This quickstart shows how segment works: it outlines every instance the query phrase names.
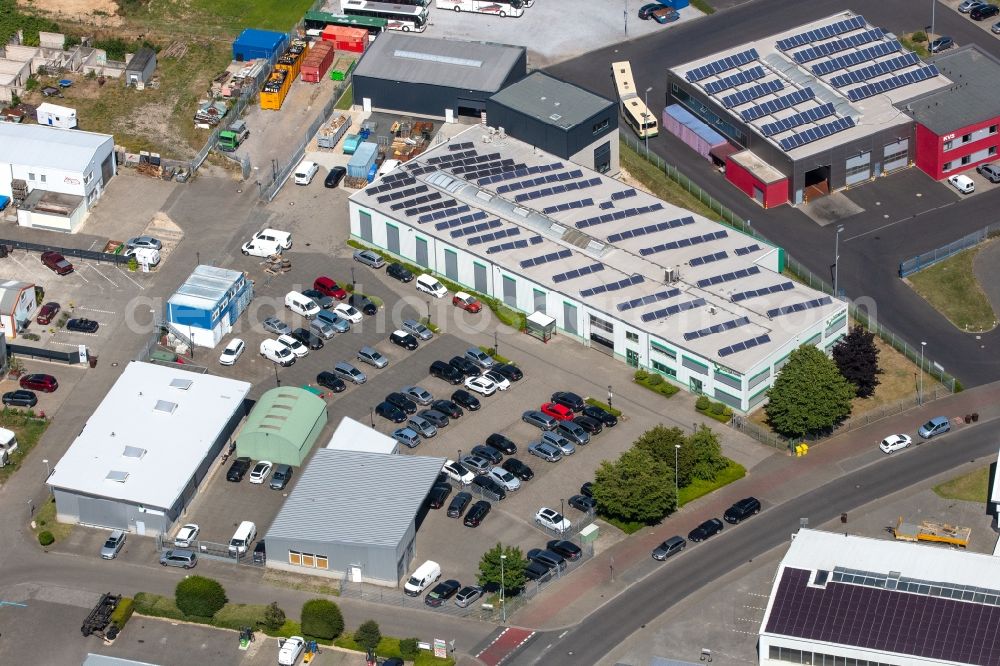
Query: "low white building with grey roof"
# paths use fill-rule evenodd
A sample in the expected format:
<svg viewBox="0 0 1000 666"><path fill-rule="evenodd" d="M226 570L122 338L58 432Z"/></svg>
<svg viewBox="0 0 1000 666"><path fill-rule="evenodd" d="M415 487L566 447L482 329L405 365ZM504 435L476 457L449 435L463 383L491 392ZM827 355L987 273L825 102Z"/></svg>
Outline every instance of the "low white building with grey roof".
<svg viewBox="0 0 1000 666"><path fill-rule="evenodd" d="M352 581L396 586L407 572L415 554L415 541L418 518L426 511L425 500L445 462L445 458L379 453L323 448L317 450L266 534L267 566L290 571L335 577L349 576Z"/></svg>
<svg viewBox="0 0 1000 666"><path fill-rule="evenodd" d="M540 311L555 319L558 332L578 339L591 349L620 358L633 367L650 368L690 391L706 395L741 411L753 410L766 399L765 392L792 351L803 343L828 351L847 331L847 304L784 277L784 250L661 200L625 184L559 158L510 137L484 142L485 130L477 126L430 150L349 197L351 236L526 313Z"/></svg>
<svg viewBox="0 0 1000 666"><path fill-rule="evenodd" d="M167 301L166 320L174 331L187 338L195 345L213 348L233 330L237 320L249 305L254 295L252 282L243 272L200 264Z"/></svg>
<svg viewBox="0 0 1000 666"><path fill-rule="evenodd" d="M372 43L359 62L352 75L353 102L368 111L374 109L434 117L478 116L486 111L488 98L506 86L523 78L527 74L526 47L419 36L387 31Z"/></svg>
<svg viewBox="0 0 1000 666"><path fill-rule="evenodd" d="M38 306L34 284L15 280L0 281L0 331L10 340L16 339L20 331L28 325L36 313Z"/></svg>

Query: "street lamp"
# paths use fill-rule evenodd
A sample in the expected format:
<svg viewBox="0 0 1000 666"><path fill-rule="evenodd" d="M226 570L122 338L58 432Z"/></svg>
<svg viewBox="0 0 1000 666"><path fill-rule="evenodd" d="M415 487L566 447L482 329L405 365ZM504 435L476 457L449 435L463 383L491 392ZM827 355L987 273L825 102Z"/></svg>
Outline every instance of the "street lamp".
<svg viewBox="0 0 1000 666"><path fill-rule="evenodd" d="M374 407L370 407L370 424L373 429L374 427Z"/></svg>
<svg viewBox="0 0 1000 666"><path fill-rule="evenodd" d="M430 325L432 320L431 317L431 302L429 297L426 302L427 304L427 320L429 325Z"/></svg>
<svg viewBox="0 0 1000 666"><path fill-rule="evenodd" d="M918 404L922 405L923 400L922 399L923 373L924 375L924 351L927 343L923 340L921 343L921 359L919 369L919 379L918 400Z"/></svg>
<svg viewBox="0 0 1000 666"><path fill-rule="evenodd" d="M649 116L648 97L653 88L650 86L645 91L645 110L643 114L643 123L642 127L645 135L645 147L646 157L648 158L649 153L648 142L649 135L646 127L647 123L647 117Z"/></svg>
<svg viewBox="0 0 1000 666"><path fill-rule="evenodd" d="M612 389L612 385L608 385L607 389L608 393L608 404L609 410L612 406L612 400L613 394Z"/></svg>
<svg viewBox="0 0 1000 666"><path fill-rule="evenodd" d="M565 520L564 503L564 499L560 498L560 508L561 506L560 514L561 520ZM562 530L562 524L560 521L560 533Z"/></svg>
<svg viewBox="0 0 1000 666"><path fill-rule="evenodd" d="M499 354L498 343L498 331L494 330L494 354Z"/></svg>
<svg viewBox="0 0 1000 666"><path fill-rule="evenodd" d="M49 460L44 458L42 462L45 464L46 474L46 480L51 474L50 466L49 464Z"/></svg>
<svg viewBox="0 0 1000 666"><path fill-rule="evenodd" d="M835 253L834 276L834 298L839 298L839 235L844 229L843 225L839 225L836 230L835 243Z"/></svg>
<svg viewBox="0 0 1000 666"><path fill-rule="evenodd" d="M274 370L276 385L276 387L280 387L280 380L278 376L278 368L277 364L274 364Z"/></svg>
<svg viewBox="0 0 1000 666"><path fill-rule="evenodd" d="M678 466L678 454L681 447L679 444L675 444L675 505L679 508L679 495Z"/></svg>
<svg viewBox="0 0 1000 666"><path fill-rule="evenodd" d="M501 553L500 557L501 577L501 591L500 589L501 599L502 623L506 624L505 593L504 563L506 559L506 554Z"/></svg>
<svg viewBox="0 0 1000 666"><path fill-rule="evenodd" d="M354 287L356 283L355 276L355 269L352 265L351 270L351 278L352 288Z"/></svg>

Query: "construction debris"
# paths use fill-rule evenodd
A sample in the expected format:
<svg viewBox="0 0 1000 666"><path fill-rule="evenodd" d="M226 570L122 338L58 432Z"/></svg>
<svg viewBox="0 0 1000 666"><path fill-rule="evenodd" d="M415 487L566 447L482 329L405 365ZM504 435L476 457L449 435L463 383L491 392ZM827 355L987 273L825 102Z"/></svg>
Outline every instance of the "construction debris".
<svg viewBox="0 0 1000 666"><path fill-rule="evenodd" d="M194 117L196 126L205 128L217 126L228 111L228 107L226 103L221 101L205 101L199 105L199 108Z"/></svg>

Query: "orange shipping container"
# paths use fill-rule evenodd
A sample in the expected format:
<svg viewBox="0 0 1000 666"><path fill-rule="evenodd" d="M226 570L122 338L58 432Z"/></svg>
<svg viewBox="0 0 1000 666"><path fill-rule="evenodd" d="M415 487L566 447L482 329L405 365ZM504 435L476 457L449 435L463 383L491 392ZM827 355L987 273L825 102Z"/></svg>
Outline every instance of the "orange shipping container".
<svg viewBox="0 0 1000 666"><path fill-rule="evenodd" d="M318 83L326 73L333 61L335 53L333 42L321 41L314 44L303 63L301 67L301 80L305 82Z"/></svg>
<svg viewBox="0 0 1000 666"><path fill-rule="evenodd" d="M368 31L362 28L355 28L343 26L328 25L323 31L321 35L323 41L332 42L336 49L361 53L364 52L369 42Z"/></svg>

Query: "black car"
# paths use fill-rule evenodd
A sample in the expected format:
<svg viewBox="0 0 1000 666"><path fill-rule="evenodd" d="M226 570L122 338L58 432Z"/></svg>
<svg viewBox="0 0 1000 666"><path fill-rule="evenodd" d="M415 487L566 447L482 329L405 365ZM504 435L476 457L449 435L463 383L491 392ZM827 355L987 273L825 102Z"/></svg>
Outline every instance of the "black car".
<svg viewBox="0 0 1000 666"><path fill-rule="evenodd" d="M485 500L480 500L473 505L466 514L462 524L468 527L478 527L488 514L491 508L491 503Z"/></svg>
<svg viewBox="0 0 1000 666"><path fill-rule="evenodd" d="M477 455L485 458L493 464L498 464L502 461L503 457L502 453L497 449L489 445L475 445L471 451L471 455Z"/></svg>
<svg viewBox="0 0 1000 666"><path fill-rule="evenodd" d="M688 536L688 541L697 542L703 541L716 534L722 531L724 526L722 521L717 518L713 518L704 522L690 532Z"/></svg>
<svg viewBox="0 0 1000 666"><path fill-rule="evenodd" d="M440 509L452 491L452 486L447 483L436 483L428 494L427 497L427 503L430 509Z"/></svg>
<svg viewBox="0 0 1000 666"><path fill-rule="evenodd" d="M471 493L463 491L456 494L452 499L447 510L448 517L455 518L460 518L471 501L472 497Z"/></svg>
<svg viewBox="0 0 1000 666"><path fill-rule="evenodd" d="M954 46L954 41L952 37L948 36L942 36L932 41L928 48L931 53L937 53L948 49Z"/></svg>
<svg viewBox="0 0 1000 666"><path fill-rule="evenodd" d="M460 356L456 356L450 359L449 364L457 370L463 375L467 377L478 377L481 372L480 368L475 364L466 358Z"/></svg>
<svg viewBox="0 0 1000 666"><path fill-rule="evenodd" d="M534 561L530 561L524 568L524 573L526 580L533 581L539 581L547 579L551 574L551 570L546 566Z"/></svg>
<svg viewBox="0 0 1000 666"><path fill-rule="evenodd" d="M87 333L96 333L99 327L99 323L96 321L84 318L75 318L68 321L65 326L68 331Z"/></svg>
<svg viewBox="0 0 1000 666"><path fill-rule="evenodd" d="M521 461L515 458L509 458L502 463L502 468L513 474L521 480L526 481L532 479L534 475L532 469L527 465Z"/></svg>
<svg viewBox="0 0 1000 666"><path fill-rule="evenodd" d="M462 585L456 580L447 580L437 584L425 597L425 604L432 607L438 607L442 605L449 599L456 594Z"/></svg>
<svg viewBox="0 0 1000 666"><path fill-rule="evenodd" d="M389 393L385 398L385 402L393 405L400 409L409 415L415 414L417 410L417 406L415 402L403 394L398 392Z"/></svg>
<svg viewBox="0 0 1000 666"><path fill-rule="evenodd" d="M425 409L418 412L418 415L422 417L433 425L438 428L446 427L449 423L448 416L434 409Z"/></svg>
<svg viewBox="0 0 1000 666"><path fill-rule="evenodd" d="M472 481L472 486L477 486L483 490L492 493L498 501L505 499L507 493L505 488L499 482L489 475L476 475Z"/></svg>
<svg viewBox="0 0 1000 666"><path fill-rule="evenodd" d="M414 279L413 273L399 263L392 263L387 268L387 272L389 276L406 284Z"/></svg>
<svg viewBox="0 0 1000 666"><path fill-rule="evenodd" d="M593 483L591 482L586 482L581 486L580 490L580 494L581 494L587 497L593 497L592 491Z"/></svg>
<svg viewBox="0 0 1000 666"><path fill-rule="evenodd" d="M979 6L971 10L969 17L976 21L981 21L995 16L1000 14L1000 8L996 5L987 5L983 6Z"/></svg>
<svg viewBox="0 0 1000 666"><path fill-rule="evenodd" d="M664 561L670 557L682 551L686 546L686 541L678 535L670 538L661 543L659 546L652 551L652 558L660 561Z"/></svg>
<svg viewBox="0 0 1000 666"><path fill-rule="evenodd" d="M523 374L521 370L515 366L510 364L497 364L492 369L497 372L498 372L510 381L513 382L519 381L523 378Z"/></svg>
<svg viewBox="0 0 1000 666"><path fill-rule="evenodd" d="M452 402L471 411L478 411L481 407L481 403L477 398L467 391L463 389L457 389L451 396Z"/></svg>
<svg viewBox="0 0 1000 666"><path fill-rule="evenodd" d="M409 351L417 350L419 344L415 336L402 330L391 333L389 338L390 342Z"/></svg>
<svg viewBox="0 0 1000 666"><path fill-rule="evenodd" d="M22 389L4 393L2 397L2 403L6 406L34 407L38 402L36 394L32 391Z"/></svg>
<svg viewBox="0 0 1000 666"><path fill-rule="evenodd" d="M603 424L596 419L585 415L581 415L577 417L572 421L592 435L600 434L603 430Z"/></svg>
<svg viewBox="0 0 1000 666"><path fill-rule="evenodd" d="M327 371L323 371L317 375L316 381L319 385L329 389L335 393L343 392L346 388L346 383L337 376L331 372Z"/></svg>
<svg viewBox="0 0 1000 666"><path fill-rule="evenodd" d="M388 402L380 402L375 408L375 414L387 419L395 423L401 423L406 421L407 417L404 411L398 407Z"/></svg>
<svg viewBox="0 0 1000 666"><path fill-rule="evenodd" d="M724 516L724 520L732 524L736 524L747 518L760 512L761 508L761 504L759 500L753 497L749 497L738 501L725 511Z"/></svg>
<svg viewBox="0 0 1000 666"><path fill-rule="evenodd" d="M597 420L607 427L614 427L618 422L615 416L602 408L592 405L586 405L582 411L583 415Z"/></svg>
<svg viewBox="0 0 1000 666"><path fill-rule="evenodd" d="M349 304L362 312L366 315L372 316L377 313L377 306L369 299L365 296L360 294L351 294L348 300Z"/></svg>
<svg viewBox="0 0 1000 666"><path fill-rule="evenodd" d="M305 296L316 303L321 309L329 309L335 303L335 299L315 289L308 289L301 292L303 296Z"/></svg>
<svg viewBox="0 0 1000 666"><path fill-rule="evenodd" d="M227 481L234 482L240 482L252 466L252 460L248 457L239 457L234 460L227 473L226 477Z"/></svg>
<svg viewBox="0 0 1000 666"><path fill-rule="evenodd" d="M430 406L431 408L444 414L453 419L459 419L465 412L456 404L449 400L439 399L433 401Z"/></svg>
<svg viewBox="0 0 1000 666"><path fill-rule="evenodd" d="M327 188L336 188L339 184L346 174L346 168L339 166L331 167L324 181L324 186Z"/></svg>
<svg viewBox="0 0 1000 666"><path fill-rule="evenodd" d="M324 342L316 335L304 328L297 328L292 331L291 335L297 340L311 350L317 350L323 348Z"/></svg>
<svg viewBox="0 0 1000 666"><path fill-rule="evenodd" d="M429 374L452 384L460 384L463 380L463 376L461 372L448 363L439 360L433 362L429 369Z"/></svg>
<svg viewBox="0 0 1000 666"><path fill-rule="evenodd" d="M639 9L637 14L639 19L644 20L651 19L653 11L665 7L661 3L655 2L644 5Z"/></svg>
<svg viewBox="0 0 1000 666"><path fill-rule="evenodd" d="M498 433L492 433L486 440L486 444L500 451L506 455L512 455L517 453L517 446L512 440Z"/></svg>
<svg viewBox="0 0 1000 666"><path fill-rule="evenodd" d="M551 540L546 545L546 549L570 561L574 561L580 558L582 554L582 550L575 544L566 540Z"/></svg>
<svg viewBox="0 0 1000 666"><path fill-rule="evenodd" d="M586 405L582 398L575 393L563 391L552 393L551 401L564 406L575 412L581 412Z"/></svg>
<svg viewBox="0 0 1000 666"><path fill-rule="evenodd" d="M557 569L561 571L565 569L567 565L565 558L558 554L548 550L535 548L528 551L525 555L529 561L536 562L551 569Z"/></svg>
<svg viewBox="0 0 1000 666"><path fill-rule="evenodd" d="M571 507L575 508L583 512L588 512L594 510L596 507L596 502L593 498L578 494L569 498L568 503Z"/></svg>

